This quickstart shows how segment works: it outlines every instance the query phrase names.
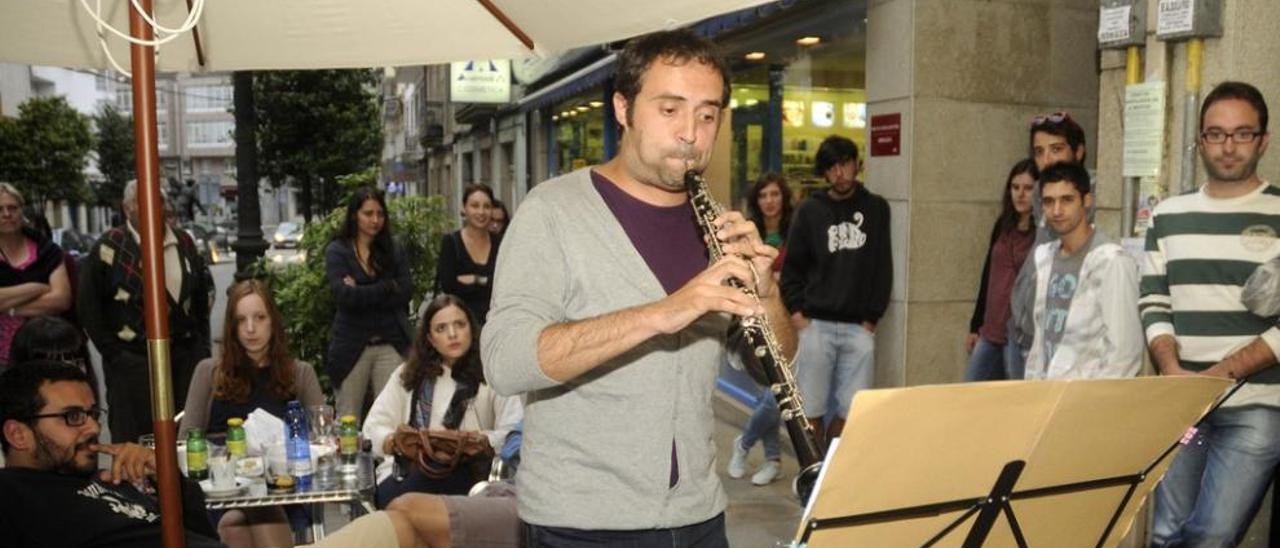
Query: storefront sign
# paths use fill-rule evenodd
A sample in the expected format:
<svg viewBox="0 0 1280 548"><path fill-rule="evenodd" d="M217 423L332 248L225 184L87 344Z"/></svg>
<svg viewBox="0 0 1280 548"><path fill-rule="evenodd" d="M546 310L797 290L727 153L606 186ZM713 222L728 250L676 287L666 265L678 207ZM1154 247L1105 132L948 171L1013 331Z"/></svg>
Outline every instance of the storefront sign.
<svg viewBox="0 0 1280 548"><path fill-rule="evenodd" d="M510 60L478 60L452 63L450 73L450 84L451 101L457 103L506 103L510 101L511 76Z"/></svg>
<svg viewBox="0 0 1280 548"><path fill-rule="evenodd" d="M1165 82L1150 82L1126 86L1124 111L1123 160L1122 176L1127 177L1154 177L1159 175L1163 157L1165 110Z"/></svg>
<svg viewBox="0 0 1280 548"><path fill-rule="evenodd" d="M889 114L875 115L871 117L870 144L870 156L897 156L900 152L901 128L901 113L896 113Z"/></svg>

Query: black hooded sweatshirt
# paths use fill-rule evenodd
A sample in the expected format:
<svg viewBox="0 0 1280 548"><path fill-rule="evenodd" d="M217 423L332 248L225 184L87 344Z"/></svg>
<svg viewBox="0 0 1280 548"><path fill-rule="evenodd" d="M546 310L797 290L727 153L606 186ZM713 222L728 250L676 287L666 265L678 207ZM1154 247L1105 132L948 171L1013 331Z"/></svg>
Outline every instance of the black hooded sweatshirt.
<svg viewBox="0 0 1280 548"><path fill-rule="evenodd" d="M888 306L893 280L890 232L890 210L886 200L870 192L859 181L852 196L843 200L833 200L826 190L816 191L797 208L790 228L780 282L785 305L792 312L802 312L807 318L851 323L878 322Z"/></svg>

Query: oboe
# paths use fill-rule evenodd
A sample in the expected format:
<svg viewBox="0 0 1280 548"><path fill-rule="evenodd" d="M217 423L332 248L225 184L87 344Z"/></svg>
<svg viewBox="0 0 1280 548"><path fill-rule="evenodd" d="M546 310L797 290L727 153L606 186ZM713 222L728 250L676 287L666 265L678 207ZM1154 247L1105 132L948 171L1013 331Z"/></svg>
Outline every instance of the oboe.
<svg viewBox="0 0 1280 548"><path fill-rule="evenodd" d="M778 404L781 417L785 424L801 469L793 484L793 491L802 502L807 502L821 467L824 452L818 446L812 426L803 411L803 403L790 368L791 364L785 356L768 319L763 314L737 318L743 338L760 367ZM706 238L711 263L717 262L724 254L722 244L714 235L717 230L713 223L725 210L711 195L701 174L692 170L685 173L684 180L699 227ZM755 287L736 279L729 279L729 285L741 290L759 302Z"/></svg>

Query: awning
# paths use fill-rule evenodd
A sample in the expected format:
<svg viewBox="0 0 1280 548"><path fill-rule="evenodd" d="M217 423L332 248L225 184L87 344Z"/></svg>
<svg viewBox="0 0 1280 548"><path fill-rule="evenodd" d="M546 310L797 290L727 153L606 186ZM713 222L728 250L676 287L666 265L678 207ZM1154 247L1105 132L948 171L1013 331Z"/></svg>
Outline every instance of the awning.
<svg viewBox="0 0 1280 548"><path fill-rule="evenodd" d="M514 112L527 112L547 106L580 93L600 84L614 75L617 58L616 54L610 54L564 77L538 89L518 101L515 105L501 109L498 113L499 116ZM802 0L779 0L705 19L690 26L695 33L708 38L736 29L762 18L770 16L797 4Z"/></svg>
<svg viewBox="0 0 1280 548"><path fill-rule="evenodd" d="M612 53L526 96L516 103L513 108L502 109L505 112L526 112L544 107L582 92L603 82L613 76L616 65L617 55Z"/></svg>

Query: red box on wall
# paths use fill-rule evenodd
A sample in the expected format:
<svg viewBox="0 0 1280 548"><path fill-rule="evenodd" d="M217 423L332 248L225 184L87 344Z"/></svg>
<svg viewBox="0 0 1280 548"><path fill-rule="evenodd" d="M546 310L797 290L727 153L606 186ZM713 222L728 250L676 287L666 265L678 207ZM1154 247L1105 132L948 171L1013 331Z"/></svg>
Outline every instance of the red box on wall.
<svg viewBox="0 0 1280 548"><path fill-rule="evenodd" d="M897 156L900 152L901 130L901 113L896 113L871 116L870 143L870 156Z"/></svg>

